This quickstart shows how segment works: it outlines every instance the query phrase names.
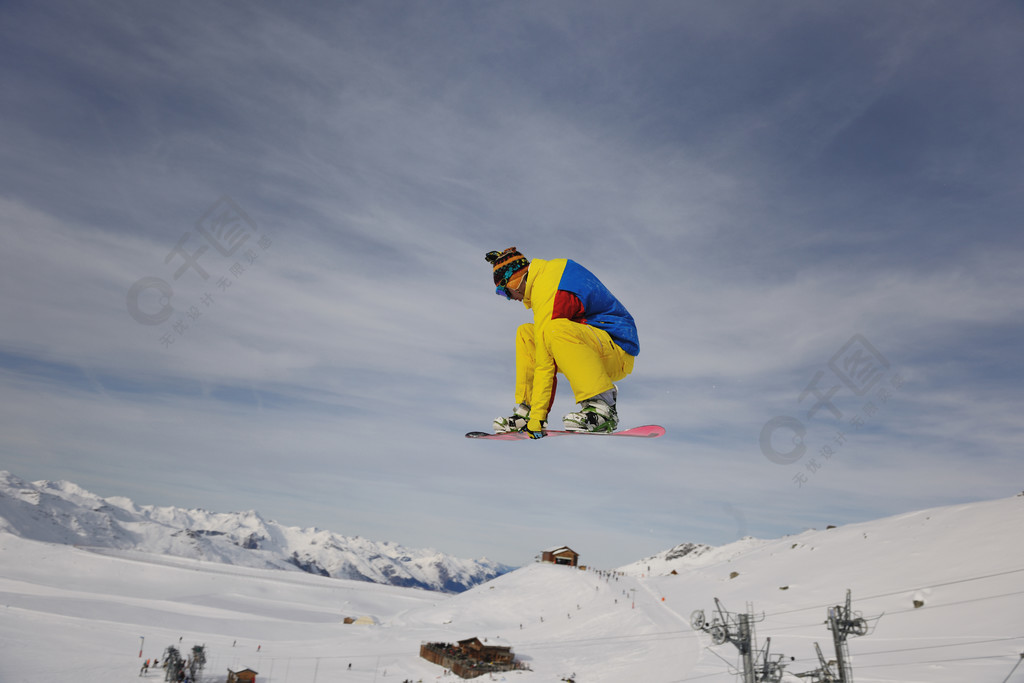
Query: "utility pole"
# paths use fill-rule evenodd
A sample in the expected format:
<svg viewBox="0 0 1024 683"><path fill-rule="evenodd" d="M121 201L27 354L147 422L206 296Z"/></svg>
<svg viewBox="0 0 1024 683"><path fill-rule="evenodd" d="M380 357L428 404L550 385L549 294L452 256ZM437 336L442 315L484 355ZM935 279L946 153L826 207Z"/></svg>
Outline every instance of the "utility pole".
<svg viewBox="0 0 1024 683"><path fill-rule="evenodd" d="M780 663L769 661L767 649L755 655L754 620L750 612L737 614L726 611L720 601L715 597L716 610L717 614L708 621L703 610L697 610L691 614L691 628L710 634L713 644L719 645L730 641L738 650L742 665L742 683L774 683L781 679L782 669ZM764 662L759 668L758 662ZM760 675L757 668L761 669Z"/></svg>
<svg viewBox="0 0 1024 683"><path fill-rule="evenodd" d="M834 648L835 652L837 669L840 683L853 683L852 673L847 662L848 654L848 649L846 643L846 635L843 631L840 622L840 618L837 614L837 607L829 608L828 627L832 632Z"/></svg>
<svg viewBox="0 0 1024 683"><path fill-rule="evenodd" d="M853 614L851 610L851 592L848 588L844 606L835 606L828 609L828 627L832 632L839 679L840 683L853 683L852 670L848 661L849 654L846 642L848 635L860 636L866 634L868 630L867 622L864 618Z"/></svg>
<svg viewBox="0 0 1024 683"><path fill-rule="evenodd" d="M753 656L752 631L750 623L750 614L743 613L738 615L738 632L736 640L734 642L740 653L743 665L743 683L757 683L755 676Z"/></svg>

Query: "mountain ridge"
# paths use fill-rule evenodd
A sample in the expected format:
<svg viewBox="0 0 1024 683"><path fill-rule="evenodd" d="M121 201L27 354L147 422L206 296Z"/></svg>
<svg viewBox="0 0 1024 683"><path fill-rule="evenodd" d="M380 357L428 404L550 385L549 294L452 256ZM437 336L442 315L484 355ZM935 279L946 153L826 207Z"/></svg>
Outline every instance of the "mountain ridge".
<svg viewBox="0 0 1024 683"><path fill-rule="evenodd" d="M103 498L69 481L25 481L6 471L0 471L0 530L28 539L61 544L139 551L253 567L305 572L322 576L451 593L459 593L510 571L514 568L486 559L458 559L431 548L413 549L391 542L378 542L356 536L350 537L318 528L288 527L264 518L255 510L225 513L168 506L139 505L127 498L118 496Z"/></svg>

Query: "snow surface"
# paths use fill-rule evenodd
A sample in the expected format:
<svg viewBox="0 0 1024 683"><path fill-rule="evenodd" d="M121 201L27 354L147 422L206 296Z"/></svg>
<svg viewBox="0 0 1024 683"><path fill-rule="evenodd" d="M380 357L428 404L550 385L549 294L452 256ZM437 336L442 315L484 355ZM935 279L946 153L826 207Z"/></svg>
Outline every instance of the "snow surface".
<svg viewBox="0 0 1024 683"><path fill-rule="evenodd" d="M754 611L758 646L771 637L771 652L786 654L787 680L818 667L813 642L832 657L831 635L824 625L828 607L842 603L851 588L854 608L870 621L870 634L848 640L857 683L1024 683L1024 496L936 509L773 540L746 539L720 548L679 546L610 573L535 563L456 595L111 548L93 550L0 533L0 682L137 681L142 660L162 656L166 646L207 646L206 682L224 681L227 669L255 668L260 683L458 680L417 656L421 641L456 641L474 636L508 645L533 671L497 674L491 680L530 681L627 682L735 681L736 649L728 643L714 647L706 634L690 629L690 614L700 608L711 614L717 597L729 611ZM373 616L377 625L344 625L345 616ZM157 671L145 678L163 680Z"/></svg>

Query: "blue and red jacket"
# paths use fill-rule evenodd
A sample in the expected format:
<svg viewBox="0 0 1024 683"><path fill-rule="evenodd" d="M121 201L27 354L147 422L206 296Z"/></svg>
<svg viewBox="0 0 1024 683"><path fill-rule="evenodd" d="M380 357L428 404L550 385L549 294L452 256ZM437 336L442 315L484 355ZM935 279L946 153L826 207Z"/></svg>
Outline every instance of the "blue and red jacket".
<svg viewBox="0 0 1024 683"><path fill-rule="evenodd" d="M534 334L536 339L545 339L545 327L554 319L566 319L604 330L615 344L631 357L639 354L639 344L635 321L626 309L595 275L576 262L565 259L549 260L535 259L530 262L523 302L534 313ZM525 400L527 393L531 394L531 419L544 420L554 396L557 369L550 350L542 344L536 344L532 391L517 384L517 400Z"/></svg>
<svg viewBox="0 0 1024 683"><path fill-rule="evenodd" d="M535 325L542 326L549 320L562 318L604 329L617 345L630 355L637 356L639 352L639 342L635 321L627 310L599 279L588 270L574 261L566 259L546 260L534 259L530 263L527 285L523 303L528 308L533 308Z"/></svg>

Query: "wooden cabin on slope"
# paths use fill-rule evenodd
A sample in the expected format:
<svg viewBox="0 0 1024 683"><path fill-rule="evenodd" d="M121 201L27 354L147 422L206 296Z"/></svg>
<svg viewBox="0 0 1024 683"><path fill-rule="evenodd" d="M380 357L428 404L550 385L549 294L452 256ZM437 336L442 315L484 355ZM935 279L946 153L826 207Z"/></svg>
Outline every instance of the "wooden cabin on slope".
<svg viewBox="0 0 1024 683"><path fill-rule="evenodd" d="M579 554L566 546L559 546L542 551L541 558L541 563L550 563L577 567L579 562Z"/></svg>

